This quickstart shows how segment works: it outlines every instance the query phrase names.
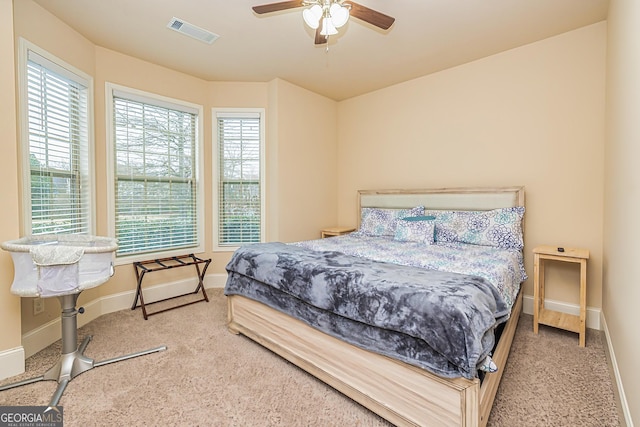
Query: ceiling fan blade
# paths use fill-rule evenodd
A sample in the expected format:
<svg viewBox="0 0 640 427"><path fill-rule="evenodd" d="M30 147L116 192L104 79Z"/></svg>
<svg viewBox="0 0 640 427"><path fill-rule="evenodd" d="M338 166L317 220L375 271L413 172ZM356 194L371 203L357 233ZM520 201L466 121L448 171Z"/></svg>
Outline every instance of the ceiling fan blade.
<svg viewBox="0 0 640 427"><path fill-rule="evenodd" d="M327 37L323 35L320 34L322 30L322 23L323 25L322 19L315 33L315 41L314 41L316 45L319 45L327 43Z"/></svg>
<svg viewBox="0 0 640 427"><path fill-rule="evenodd" d="M386 30L395 22L395 18L389 16L354 2L350 1L347 3L351 4L350 15L371 24L380 28Z"/></svg>
<svg viewBox="0 0 640 427"><path fill-rule="evenodd" d="M263 14L295 8L302 7L304 4L303 0L296 0L292 1L284 1L280 2L261 5L252 7L253 11L258 14Z"/></svg>

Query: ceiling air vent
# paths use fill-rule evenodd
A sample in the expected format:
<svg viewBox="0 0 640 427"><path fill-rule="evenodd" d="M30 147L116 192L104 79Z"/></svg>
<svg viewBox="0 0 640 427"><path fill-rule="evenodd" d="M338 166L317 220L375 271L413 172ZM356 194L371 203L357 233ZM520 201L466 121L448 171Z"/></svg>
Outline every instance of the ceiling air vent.
<svg viewBox="0 0 640 427"><path fill-rule="evenodd" d="M167 26L169 28L183 34L201 41L206 43L211 44L220 36L213 33L186 22L183 20L173 17Z"/></svg>

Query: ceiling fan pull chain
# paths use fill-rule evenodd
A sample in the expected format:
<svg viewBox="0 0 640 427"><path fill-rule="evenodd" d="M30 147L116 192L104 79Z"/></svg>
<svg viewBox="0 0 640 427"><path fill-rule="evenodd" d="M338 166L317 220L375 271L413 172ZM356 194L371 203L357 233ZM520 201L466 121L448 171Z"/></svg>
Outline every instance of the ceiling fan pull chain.
<svg viewBox="0 0 640 427"><path fill-rule="evenodd" d="M328 41L327 41L325 49L325 66L327 69L330 68L330 61L331 59L329 55L329 45Z"/></svg>

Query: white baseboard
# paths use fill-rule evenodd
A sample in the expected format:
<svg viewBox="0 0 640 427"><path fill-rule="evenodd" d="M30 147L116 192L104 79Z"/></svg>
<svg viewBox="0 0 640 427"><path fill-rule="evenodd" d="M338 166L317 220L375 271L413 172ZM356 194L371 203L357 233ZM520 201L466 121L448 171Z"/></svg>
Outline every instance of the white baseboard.
<svg viewBox="0 0 640 427"><path fill-rule="evenodd" d="M135 289L99 298L83 305L85 312L78 316L78 328L103 315L125 309L130 309L135 295ZM22 356L22 369L19 373L24 372L24 358L28 357L47 347L61 338L61 322L58 318L22 335L22 342L24 351ZM144 288L145 301L155 301L193 291L194 287L193 279L185 279L178 281ZM204 282L206 289L224 287L226 280L226 274L206 275ZM2 355L0 352L0 361Z"/></svg>
<svg viewBox="0 0 640 427"><path fill-rule="evenodd" d="M23 373L25 370L25 354L24 349L22 346L0 352L0 379L4 379Z"/></svg>
<svg viewBox="0 0 640 427"><path fill-rule="evenodd" d="M29 357L46 347L55 342L61 338L61 323L59 317L46 323L22 335L22 342L25 353L25 357Z"/></svg>
<svg viewBox="0 0 640 427"><path fill-rule="evenodd" d="M545 302L545 307L548 309L574 315L579 315L580 311L580 305L570 304L563 302L546 299ZM591 307L587 307L586 312L586 327L592 329L601 330L601 325L600 321L601 313L601 309ZM533 300L533 296L524 295L523 300L523 312L530 315L533 315L533 309L534 305Z"/></svg>
<svg viewBox="0 0 640 427"><path fill-rule="evenodd" d="M22 335L22 340L25 356L27 358L57 341L61 338L61 319L58 317ZM100 300L93 300L88 303L83 305L84 313L77 316L78 327L81 327L103 314L101 311L101 304Z"/></svg>
<svg viewBox="0 0 640 427"><path fill-rule="evenodd" d="M616 384L622 413L624 417L627 427L633 427L633 419L632 421L629 405L624 390L614 350L610 338L609 332L604 314L601 320L611 363Z"/></svg>

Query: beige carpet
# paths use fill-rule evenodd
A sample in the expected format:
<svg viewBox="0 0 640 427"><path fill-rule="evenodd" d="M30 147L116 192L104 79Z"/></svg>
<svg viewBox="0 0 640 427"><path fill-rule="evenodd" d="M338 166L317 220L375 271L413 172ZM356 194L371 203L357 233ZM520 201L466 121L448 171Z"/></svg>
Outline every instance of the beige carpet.
<svg viewBox="0 0 640 427"><path fill-rule="evenodd" d="M80 375L71 381L60 402L64 409L65 426L112 426L116 425L161 426L389 426L385 421L262 347L243 337L229 333L225 327L226 301L220 289L209 290L211 303L203 302L143 319L140 310L127 310L102 316L81 329L78 336L95 335L85 354L97 361L165 344L169 347L166 351L96 368ZM543 327L537 336L533 334L531 316L523 315L520 319L511 354L489 421L490 426L620 426L604 350L604 338L600 332L589 331L586 348L578 348L576 334ZM56 387L56 382L46 381L0 392L0 405L47 405ZM40 375L57 360L60 349L59 341L27 360L27 372L4 383Z"/></svg>

